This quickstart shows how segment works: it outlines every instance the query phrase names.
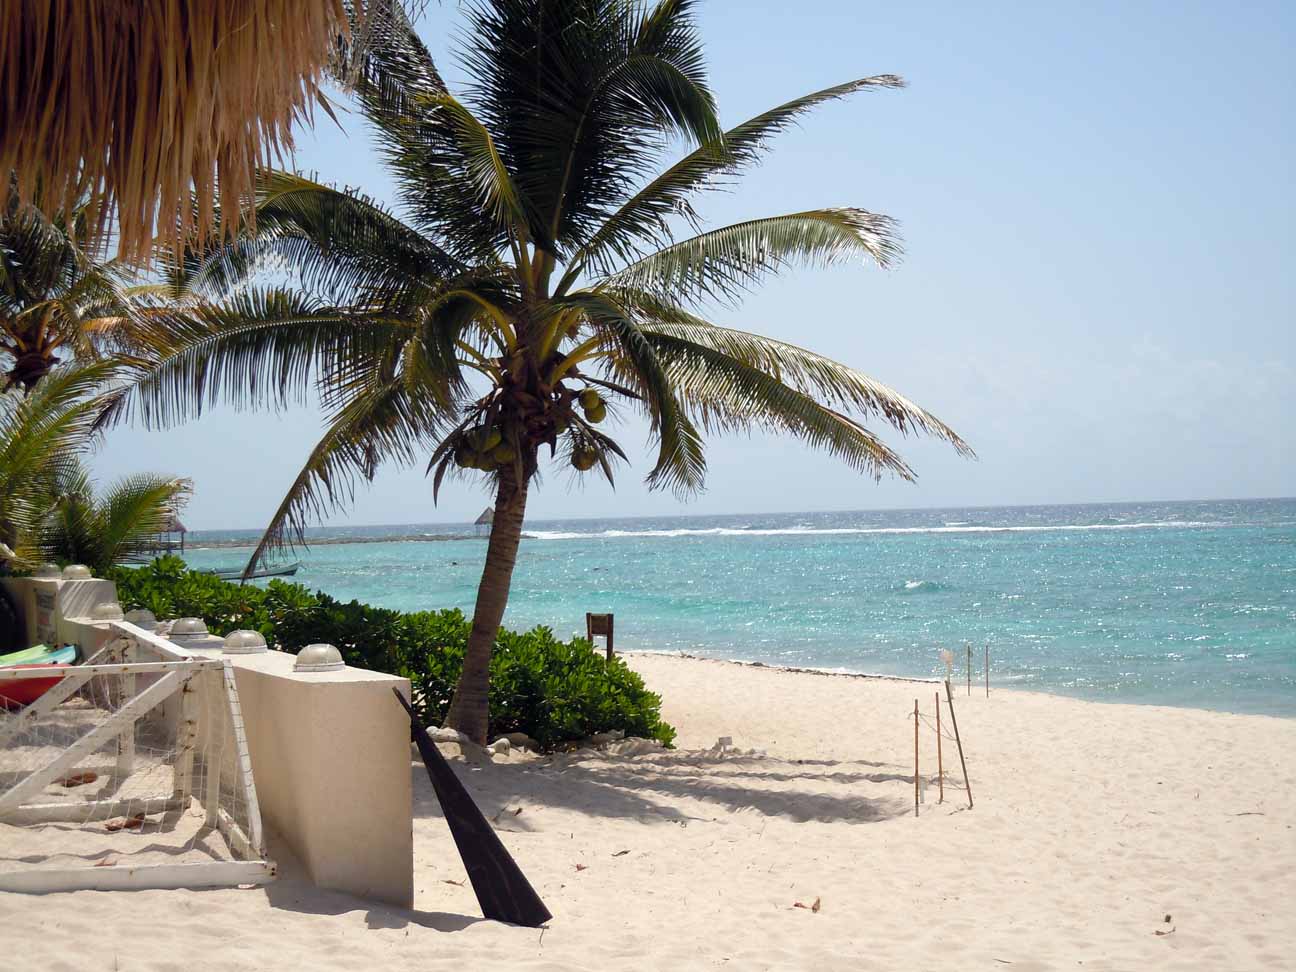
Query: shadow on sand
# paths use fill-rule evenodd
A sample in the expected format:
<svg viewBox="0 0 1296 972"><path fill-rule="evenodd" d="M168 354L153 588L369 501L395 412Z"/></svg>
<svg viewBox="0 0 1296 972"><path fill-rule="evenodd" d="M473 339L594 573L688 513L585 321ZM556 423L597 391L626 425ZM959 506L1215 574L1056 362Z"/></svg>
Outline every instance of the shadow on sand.
<svg viewBox="0 0 1296 972"><path fill-rule="evenodd" d="M415 925L443 932L461 931L486 919L481 917L442 912L429 912L378 903L342 892L319 888L310 881L299 861L284 842L271 832L269 852L277 865L278 877L261 889L271 907L281 910L317 915L340 915L363 911L368 929L399 929Z"/></svg>
<svg viewBox="0 0 1296 972"><path fill-rule="evenodd" d="M601 753L580 754L530 762L477 766L452 759L451 764L485 814L500 830L518 832L530 831L525 813L515 814L516 808L530 803L604 817L636 819L644 823L677 823L710 819L709 805L731 812L749 812L796 821L876 822L905 814L911 806L906 798L878 793L869 786L889 782L912 783L912 774L876 771L883 763L795 762L771 758L674 752L648 756L618 756ZM414 815L436 818L442 814L420 765L411 766L415 776Z"/></svg>

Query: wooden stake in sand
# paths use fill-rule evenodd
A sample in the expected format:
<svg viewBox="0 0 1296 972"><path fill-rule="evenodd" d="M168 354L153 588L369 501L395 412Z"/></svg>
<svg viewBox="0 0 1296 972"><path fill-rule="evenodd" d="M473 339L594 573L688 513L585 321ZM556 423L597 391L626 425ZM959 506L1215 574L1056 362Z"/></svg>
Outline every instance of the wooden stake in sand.
<svg viewBox="0 0 1296 972"><path fill-rule="evenodd" d="M939 794L938 803L943 803L943 762L941 732L940 717L940 705L939 692L935 692L936 716L936 727L938 758L938 778Z"/></svg>
<svg viewBox="0 0 1296 972"><path fill-rule="evenodd" d="M989 695L990 677L989 654L989 647L987 642L985 648L985 659L984 663L985 677L985 685L986 699Z"/></svg>
<svg viewBox="0 0 1296 972"><path fill-rule="evenodd" d="M954 729L961 763L969 802L969 809L973 808L973 800L970 788L970 781L967 773L965 760L952 699L952 692L948 679L945 684L947 691L947 699L951 714L951 719Z"/></svg>
<svg viewBox="0 0 1296 972"><path fill-rule="evenodd" d="M972 647L970 643L966 643L967 661L967 668L966 672L967 684L967 693L970 697L970 688L972 669Z"/></svg>
<svg viewBox="0 0 1296 972"><path fill-rule="evenodd" d="M914 799L915 817L919 816L919 704L917 699L915 699L914 708L914 742L915 762L914 785Z"/></svg>

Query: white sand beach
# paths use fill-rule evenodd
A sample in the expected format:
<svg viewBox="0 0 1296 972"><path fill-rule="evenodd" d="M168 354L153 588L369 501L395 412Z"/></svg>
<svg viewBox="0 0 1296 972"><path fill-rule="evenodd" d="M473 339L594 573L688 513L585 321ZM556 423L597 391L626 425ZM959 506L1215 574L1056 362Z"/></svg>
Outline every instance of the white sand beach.
<svg viewBox="0 0 1296 972"><path fill-rule="evenodd" d="M351 969L948 969L1290 969L1296 940L1296 720L1153 707L1097 704L1006 689L955 694L976 807L969 811L954 746L945 744L945 803L937 803L935 735L924 725L919 739L926 800L913 816L913 702L931 716L936 685L797 672L641 653L629 661L664 698L664 715L680 730L676 750L629 757L587 752L544 758L516 756L480 767L456 765L553 914L546 930L526 930L483 921L421 766L415 760L415 909L406 912L311 888L277 842L270 848L283 866L281 879L264 889L0 896L7 968L48 970ZM709 751L725 735L743 754ZM11 832L0 854L19 855Z"/></svg>

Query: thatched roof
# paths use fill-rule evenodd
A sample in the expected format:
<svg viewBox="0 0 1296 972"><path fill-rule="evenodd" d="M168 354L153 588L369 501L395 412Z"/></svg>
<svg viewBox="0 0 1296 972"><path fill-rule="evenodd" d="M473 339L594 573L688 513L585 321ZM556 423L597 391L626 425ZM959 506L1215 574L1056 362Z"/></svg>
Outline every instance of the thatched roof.
<svg viewBox="0 0 1296 972"><path fill-rule="evenodd" d="M36 201L48 212L70 208L80 197L90 197L97 222L88 229L101 237L112 212L121 254L135 259L147 254L155 229L174 245L193 232L201 239L213 229L216 204L228 215L226 229L233 233L240 205L251 202L256 169L291 147L291 127L324 101L320 90L325 64L347 29L347 9L376 10L395 0L9 0L0 6L0 177L16 171L21 198Z"/></svg>
<svg viewBox="0 0 1296 972"><path fill-rule="evenodd" d="M168 533L174 533L187 534L187 528L177 516L173 514L165 525L163 532Z"/></svg>
<svg viewBox="0 0 1296 972"><path fill-rule="evenodd" d="M493 525L494 511L493 507L487 507L483 512L476 520L474 525Z"/></svg>

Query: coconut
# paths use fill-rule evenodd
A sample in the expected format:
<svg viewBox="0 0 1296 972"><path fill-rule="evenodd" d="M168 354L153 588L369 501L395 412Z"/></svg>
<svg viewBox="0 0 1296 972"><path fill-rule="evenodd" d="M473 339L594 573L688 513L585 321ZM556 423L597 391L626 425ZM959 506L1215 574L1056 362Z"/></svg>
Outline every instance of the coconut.
<svg viewBox="0 0 1296 972"><path fill-rule="evenodd" d="M454 459L457 465L462 468L471 468L473 452L464 442L455 447L454 455Z"/></svg>
<svg viewBox="0 0 1296 972"><path fill-rule="evenodd" d="M505 443L501 443L491 451L491 455L495 462L502 464L506 464L512 462L516 455L515 450L509 445Z"/></svg>
<svg viewBox="0 0 1296 972"><path fill-rule="evenodd" d="M495 448L502 440L502 436L498 429L485 426L478 426L467 433L467 440L476 451L486 453Z"/></svg>
<svg viewBox="0 0 1296 972"><path fill-rule="evenodd" d="M573 452L571 461L573 466L579 471L587 471L593 467L597 460L597 452L592 448L587 446L579 448Z"/></svg>
<svg viewBox="0 0 1296 972"><path fill-rule="evenodd" d="M469 445L479 452L489 452L505 440L503 436L499 434L499 429L493 429L488 425L478 425L476 429L470 429L467 435Z"/></svg>
<svg viewBox="0 0 1296 972"><path fill-rule="evenodd" d="M579 393L578 399L582 407L587 411L592 410L599 406L602 402L602 398L596 390L592 388L586 388Z"/></svg>
<svg viewBox="0 0 1296 972"><path fill-rule="evenodd" d="M585 416L588 421L594 424L601 423L606 417L607 411L605 405L600 402L596 407L589 409L585 412Z"/></svg>

